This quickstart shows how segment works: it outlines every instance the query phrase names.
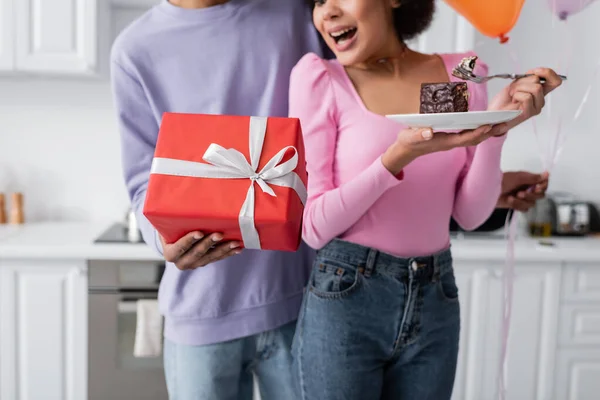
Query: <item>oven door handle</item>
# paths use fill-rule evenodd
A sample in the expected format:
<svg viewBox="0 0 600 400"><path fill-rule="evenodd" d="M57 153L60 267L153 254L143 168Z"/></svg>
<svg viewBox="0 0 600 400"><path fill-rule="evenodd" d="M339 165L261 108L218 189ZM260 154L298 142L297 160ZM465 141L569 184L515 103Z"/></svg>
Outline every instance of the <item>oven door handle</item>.
<svg viewBox="0 0 600 400"><path fill-rule="evenodd" d="M122 295L130 297L135 297L139 296L141 297L156 296L158 293L158 287L91 287L87 290L89 294L114 295Z"/></svg>

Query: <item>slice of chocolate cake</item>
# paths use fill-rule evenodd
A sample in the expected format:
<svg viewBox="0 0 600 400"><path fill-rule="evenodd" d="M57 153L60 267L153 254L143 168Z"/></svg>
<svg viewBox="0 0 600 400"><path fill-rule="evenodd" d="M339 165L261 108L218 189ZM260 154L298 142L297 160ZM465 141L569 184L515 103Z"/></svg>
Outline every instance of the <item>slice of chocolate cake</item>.
<svg viewBox="0 0 600 400"><path fill-rule="evenodd" d="M466 82L449 82L445 83L424 83L421 85L420 100L420 114L431 113L441 113L464 112L468 112L468 106L469 94Z"/></svg>

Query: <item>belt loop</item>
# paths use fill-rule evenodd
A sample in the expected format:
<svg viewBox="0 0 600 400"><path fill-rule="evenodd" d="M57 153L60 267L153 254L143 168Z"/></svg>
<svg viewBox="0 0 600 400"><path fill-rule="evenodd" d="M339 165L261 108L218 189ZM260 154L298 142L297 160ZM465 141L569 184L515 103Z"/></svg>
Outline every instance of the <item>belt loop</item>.
<svg viewBox="0 0 600 400"><path fill-rule="evenodd" d="M370 277L374 269L376 260L378 253L378 251L374 249L370 248L368 252L366 264L365 268L365 272L364 276L368 278L369 277Z"/></svg>
<svg viewBox="0 0 600 400"><path fill-rule="evenodd" d="M435 254L432 258L433 268L433 275L432 280L435 284L440 278L440 268L439 255Z"/></svg>

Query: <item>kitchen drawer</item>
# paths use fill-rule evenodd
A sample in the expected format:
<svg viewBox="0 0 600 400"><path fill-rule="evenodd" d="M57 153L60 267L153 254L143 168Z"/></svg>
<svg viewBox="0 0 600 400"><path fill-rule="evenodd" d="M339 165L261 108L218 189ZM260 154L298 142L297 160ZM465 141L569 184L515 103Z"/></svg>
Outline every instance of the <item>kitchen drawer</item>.
<svg viewBox="0 0 600 400"><path fill-rule="evenodd" d="M564 277L562 295L564 300L569 301L597 301L600 305L600 263L578 263L576 264L566 263L564 268Z"/></svg>
<svg viewBox="0 0 600 400"><path fill-rule="evenodd" d="M102 260L89 261L89 276L90 286L98 287L107 286L151 286L159 284L165 267L164 261L160 262L150 261L124 261Z"/></svg>
<svg viewBox="0 0 600 400"><path fill-rule="evenodd" d="M598 400L600 391L600 350L590 345L590 348L574 350L560 350L557 359L554 396L553 400Z"/></svg>
<svg viewBox="0 0 600 400"><path fill-rule="evenodd" d="M562 346L585 345L591 345L600 346L600 304L568 304L561 307L559 326L559 342Z"/></svg>

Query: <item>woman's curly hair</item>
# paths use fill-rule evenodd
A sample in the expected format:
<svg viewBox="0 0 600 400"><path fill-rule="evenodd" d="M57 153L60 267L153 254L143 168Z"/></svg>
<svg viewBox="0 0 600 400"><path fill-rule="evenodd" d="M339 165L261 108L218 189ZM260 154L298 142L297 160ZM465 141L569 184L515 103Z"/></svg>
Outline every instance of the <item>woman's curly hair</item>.
<svg viewBox="0 0 600 400"><path fill-rule="evenodd" d="M393 9L393 22L397 35L402 42L407 41L417 36L428 28L432 21L435 10L435 0L400 0L400 6ZM316 2L315 0L306 0L311 7L314 7Z"/></svg>
<svg viewBox="0 0 600 400"><path fill-rule="evenodd" d="M400 6L393 9L393 23L397 34L401 41L405 42L417 36L428 28L432 21L435 10L435 0L400 0Z"/></svg>

